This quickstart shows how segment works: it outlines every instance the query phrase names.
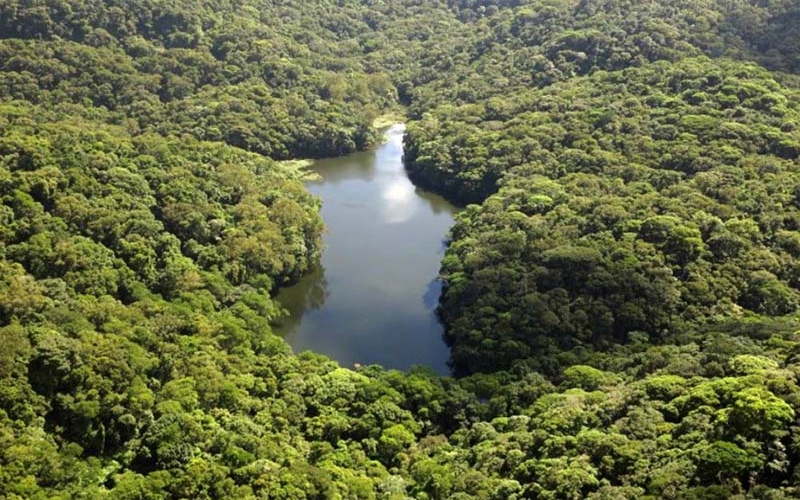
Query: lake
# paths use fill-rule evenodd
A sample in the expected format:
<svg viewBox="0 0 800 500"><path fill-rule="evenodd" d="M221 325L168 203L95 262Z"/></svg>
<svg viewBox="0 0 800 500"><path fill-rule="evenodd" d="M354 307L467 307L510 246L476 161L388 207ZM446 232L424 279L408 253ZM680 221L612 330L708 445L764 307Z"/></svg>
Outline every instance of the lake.
<svg viewBox="0 0 800 500"><path fill-rule="evenodd" d="M444 241L457 209L441 197L415 187L407 177L402 161L404 125L395 125L386 131L387 141L373 150L316 162L310 169L321 175L321 179L307 182L308 190L323 200L321 214L327 227L321 264L316 270L296 284L281 291L276 298L291 314L275 327L297 352L308 350L324 354L346 366L379 364L385 367L406 370L413 365L424 365L443 375L449 373L446 363L450 353L442 338L442 328L434 315L442 285L436 280L444 250Z"/></svg>

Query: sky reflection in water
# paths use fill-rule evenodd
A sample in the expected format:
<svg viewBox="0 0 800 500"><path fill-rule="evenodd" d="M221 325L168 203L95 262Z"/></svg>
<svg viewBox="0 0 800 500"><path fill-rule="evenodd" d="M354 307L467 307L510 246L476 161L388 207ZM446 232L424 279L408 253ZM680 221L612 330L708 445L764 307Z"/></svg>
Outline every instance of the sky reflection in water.
<svg viewBox="0 0 800 500"><path fill-rule="evenodd" d="M442 329L435 318L434 312L441 286L436 280L443 251L442 242L452 224L455 208L441 198L416 188L408 179L402 164L402 125L388 130L388 141L372 151L318 162L312 168L322 175L322 179L308 183L309 190L323 200L322 215L328 228L321 268L278 295L278 300L292 313L278 328L297 352L309 350L326 354L346 366L376 363L391 368L406 369L415 364L425 365L441 373L447 373L446 361L449 353L441 337Z"/></svg>

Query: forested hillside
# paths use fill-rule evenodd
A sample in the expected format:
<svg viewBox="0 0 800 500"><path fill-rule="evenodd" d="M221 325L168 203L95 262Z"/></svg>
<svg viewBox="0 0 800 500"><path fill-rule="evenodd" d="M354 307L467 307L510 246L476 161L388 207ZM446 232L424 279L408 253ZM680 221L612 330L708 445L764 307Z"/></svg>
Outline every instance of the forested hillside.
<svg viewBox="0 0 800 500"><path fill-rule="evenodd" d="M757 313L780 317L798 308L798 248L800 172L799 94L783 87L756 66L702 59L687 59L671 64L657 63L639 68L582 77L507 99L504 114L472 104L467 111L431 113L414 130L437 137L437 125L442 124L455 162L462 158L502 166L502 188L481 206L470 207L459 219L443 269L448 286L441 310L454 345L453 360L456 370L471 372L509 367L516 358L538 357L552 363L551 347L567 350L577 346L624 342L632 332L642 332L656 342L716 319ZM418 158L447 158L448 150L442 142L425 144ZM435 143L442 149L428 150Z"/></svg>
<svg viewBox="0 0 800 500"><path fill-rule="evenodd" d="M136 0L0 1L0 499L583 499L800 499L800 7L794 0L466 0L152 1ZM282 160L340 155L370 147L380 138L372 123L382 114L407 112L406 167L416 183L466 205L451 232L441 271L444 286L439 311L452 352L453 377L439 377L423 368L404 373L373 366L350 370L317 354L294 354L269 325L282 314L273 294L311 270L321 253L319 202L304 190L302 170Z"/></svg>

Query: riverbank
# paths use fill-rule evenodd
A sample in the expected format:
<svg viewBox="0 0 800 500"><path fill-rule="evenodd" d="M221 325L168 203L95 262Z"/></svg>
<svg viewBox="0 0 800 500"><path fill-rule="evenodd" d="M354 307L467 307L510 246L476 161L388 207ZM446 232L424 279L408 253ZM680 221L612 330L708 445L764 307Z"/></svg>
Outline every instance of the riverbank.
<svg viewBox="0 0 800 500"><path fill-rule="evenodd" d="M383 114L375 118L372 124L373 128L380 130L382 129L386 129L394 125L405 123L407 118L406 115L405 110L399 109L394 109Z"/></svg>

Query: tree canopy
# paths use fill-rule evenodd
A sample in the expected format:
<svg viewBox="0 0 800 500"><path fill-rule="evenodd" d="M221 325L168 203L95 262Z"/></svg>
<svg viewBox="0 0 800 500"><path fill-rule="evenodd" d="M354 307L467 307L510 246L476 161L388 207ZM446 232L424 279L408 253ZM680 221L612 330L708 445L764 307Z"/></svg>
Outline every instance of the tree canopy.
<svg viewBox="0 0 800 500"><path fill-rule="evenodd" d="M287 1L0 0L0 498L20 499L475 499L784 499L800 497L800 324L800 8L795 1L699 0L329 0ZM373 366L349 370L318 354L294 354L269 324L284 313L273 295L312 269L322 250L319 202L303 188L303 171L282 160L340 155L368 148L380 138L373 120L398 109L408 114L405 165L414 182L466 205L451 232L441 271L444 288L439 311L452 352L453 377L440 377L421 367L404 373Z"/></svg>

